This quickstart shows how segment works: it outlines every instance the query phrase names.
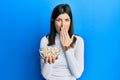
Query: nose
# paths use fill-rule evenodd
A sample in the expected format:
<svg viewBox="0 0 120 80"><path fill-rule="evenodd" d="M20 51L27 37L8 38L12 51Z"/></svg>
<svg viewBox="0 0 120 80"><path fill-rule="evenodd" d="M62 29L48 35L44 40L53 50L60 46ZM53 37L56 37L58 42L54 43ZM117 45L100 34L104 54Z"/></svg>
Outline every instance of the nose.
<svg viewBox="0 0 120 80"><path fill-rule="evenodd" d="M62 20L61 23L61 27L64 27L65 23L66 22Z"/></svg>

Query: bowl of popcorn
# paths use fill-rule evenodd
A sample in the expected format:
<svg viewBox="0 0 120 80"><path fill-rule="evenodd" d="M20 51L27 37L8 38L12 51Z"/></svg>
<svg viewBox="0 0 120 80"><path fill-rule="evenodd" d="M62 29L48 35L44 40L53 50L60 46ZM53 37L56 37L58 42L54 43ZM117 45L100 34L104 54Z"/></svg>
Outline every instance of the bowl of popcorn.
<svg viewBox="0 0 120 80"><path fill-rule="evenodd" d="M47 57L52 56L53 57L57 57L59 54L59 49L56 47L45 47L47 48L42 48L39 50L41 58L44 59Z"/></svg>

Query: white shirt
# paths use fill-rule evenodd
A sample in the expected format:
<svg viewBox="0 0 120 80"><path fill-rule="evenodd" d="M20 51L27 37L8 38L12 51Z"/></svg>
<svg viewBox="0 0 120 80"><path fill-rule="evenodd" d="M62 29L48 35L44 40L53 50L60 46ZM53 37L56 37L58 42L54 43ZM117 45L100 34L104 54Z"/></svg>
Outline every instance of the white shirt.
<svg viewBox="0 0 120 80"><path fill-rule="evenodd" d="M46 80L75 80L80 77L84 69L84 42L82 38L78 36L76 36L77 39L75 44L74 47L75 48L71 48L66 51L63 50L60 42L60 38L59 34L56 34L55 40L55 44L54 46L60 49L59 55L57 60L55 60L55 63L49 64L45 64L43 59L39 60L41 61L41 72L43 76ZM45 35L41 40L40 44L40 48L44 48L49 46L47 46L48 42L48 40Z"/></svg>

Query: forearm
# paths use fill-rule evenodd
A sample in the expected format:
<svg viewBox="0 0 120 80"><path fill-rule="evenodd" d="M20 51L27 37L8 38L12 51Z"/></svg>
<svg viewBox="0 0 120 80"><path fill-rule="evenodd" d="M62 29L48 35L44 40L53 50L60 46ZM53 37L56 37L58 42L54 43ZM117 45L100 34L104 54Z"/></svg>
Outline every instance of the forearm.
<svg viewBox="0 0 120 80"><path fill-rule="evenodd" d="M72 49L70 49L65 52L67 60L70 70L72 73L76 78L80 77L83 71L84 67L84 62L82 57L81 60L77 60L74 54L74 52L75 54L74 49L70 48Z"/></svg>

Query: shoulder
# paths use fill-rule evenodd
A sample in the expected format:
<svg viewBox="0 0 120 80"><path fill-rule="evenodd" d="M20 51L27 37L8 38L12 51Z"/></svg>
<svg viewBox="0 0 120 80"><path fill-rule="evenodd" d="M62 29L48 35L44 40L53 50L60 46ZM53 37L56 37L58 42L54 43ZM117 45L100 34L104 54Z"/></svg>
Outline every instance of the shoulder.
<svg viewBox="0 0 120 80"><path fill-rule="evenodd" d="M76 39L75 45L76 47L81 46L85 47L84 46L84 40L81 36L77 35L75 35Z"/></svg>
<svg viewBox="0 0 120 80"><path fill-rule="evenodd" d="M48 37L47 36L43 36L40 41L43 42L44 42L48 41Z"/></svg>
<svg viewBox="0 0 120 80"><path fill-rule="evenodd" d="M84 39L80 36L76 35L75 36L77 40L76 39L76 44L82 42L80 43L84 43Z"/></svg>
<svg viewBox="0 0 120 80"><path fill-rule="evenodd" d="M75 35L76 39L75 45L75 49L84 50L84 40L81 36Z"/></svg>
<svg viewBox="0 0 120 80"><path fill-rule="evenodd" d="M40 41L40 46L43 47L47 46L48 42L48 37L47 36L43 36Z"/></svg>

